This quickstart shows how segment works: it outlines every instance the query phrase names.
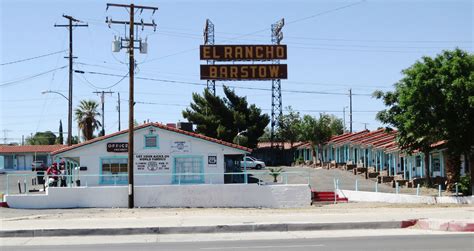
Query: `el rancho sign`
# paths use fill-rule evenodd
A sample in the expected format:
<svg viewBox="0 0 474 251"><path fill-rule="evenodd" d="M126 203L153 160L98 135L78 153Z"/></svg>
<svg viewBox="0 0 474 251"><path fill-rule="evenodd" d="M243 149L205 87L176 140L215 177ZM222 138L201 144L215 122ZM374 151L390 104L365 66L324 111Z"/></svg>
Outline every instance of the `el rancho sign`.
<svg viewBox="0 0 474 251"><path fill-rule="evenodd" d="M287 59L287 45L200 45L200 59L203 60L230 61L259 60L263 61L274 60L283 60Z"/></svg>
<svg viewBox="0 0 474 251"><path fill-rule="evenodd" d="M287 64L279 64L279 60L287 60L287 46L278 44L272 45L206 45L200 45L200 59L208 61L206 65L200 65L200 76L201 80L206 80L210 81L214 80L227 81L234 80L234 81L257 80L272 80L287 79L288 75ZM238 64L234 64L235 61L247 61L252 63ZM262 62L265 61L274 61L271 63L261 63L255 64L252 62ZM214 61L220 63L215 65Z"/></svg>

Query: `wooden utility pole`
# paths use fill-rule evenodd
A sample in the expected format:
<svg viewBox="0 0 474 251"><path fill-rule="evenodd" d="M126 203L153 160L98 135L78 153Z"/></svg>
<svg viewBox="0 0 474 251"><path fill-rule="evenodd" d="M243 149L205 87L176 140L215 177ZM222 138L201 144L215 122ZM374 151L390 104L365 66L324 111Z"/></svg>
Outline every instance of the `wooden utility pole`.
<svg viewBox="0 0 474 251"><path fill-rule="evenodd" d="M88 25L86 24L73 24L73 22L76 23L82 23L80 20L76 19L71 16L62 14L64 15L62 16L70 21L67 25L56 25L55 23L54 27L65 27L69 29L69 56L66 58L69 58L69 83L68 106L68 137L67 141L69 146L73 145L72 144L72 107L73 85L73 49L73 27L88 27Z"/></svg>
<svg viewBox="0 0 474 251"><path fill-rule="evenodd" d="M134 33L134 23L135 25L134 17L136 9L143 13L143 10L152 10L153 13L159 9L156 7L142 6L131 4L115 4L107 3L107 9L110 7L125 7L130 15L130 21L117 21L107 18L106 21L109 25L114 24L118 24L129 25L129 37L124 39L126 46L122 46L122 38L120 44L120 48L127 48L129 55L129 120L128 155L128 208L134 208L134 103L134 73L135 63L134 56L135 42L141 42L141 40L136 40ZM154 22L150 23L144 23L143 20L137 23L143 28L146 26L152 26L156 31L156 25Z"/></svg>
<svg viewBox="0 0 474 251"><path fill-rule="evenodd" d="M102 129L99 136L104 136L105 134L105 110L104 106L105 100L105 94L112 94L115 92L109 91L96 91L92 93L101 94L101 101L102 115L101 113L102 121Z"/></svg>

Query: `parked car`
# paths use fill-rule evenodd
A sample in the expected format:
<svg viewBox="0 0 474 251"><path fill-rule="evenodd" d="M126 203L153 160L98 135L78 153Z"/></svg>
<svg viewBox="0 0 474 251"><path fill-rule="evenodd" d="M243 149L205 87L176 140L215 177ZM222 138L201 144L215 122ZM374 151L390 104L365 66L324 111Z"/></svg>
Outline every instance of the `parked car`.
<svg viewBox="0 0 474 251"><path fill-rule="evenodd" d="M33 161L32 164L32 171L45 171L47 170L47 166L42 162L44 161Z"/></svg>
<svg viewBox="0 0 474 251"><path fill-rule="evenodd" d="M246 168L255 169L260 169L265 168L265 162L261 161L249 156L246 156L240 163L241 168L244 168L246 165Z"/></svg>

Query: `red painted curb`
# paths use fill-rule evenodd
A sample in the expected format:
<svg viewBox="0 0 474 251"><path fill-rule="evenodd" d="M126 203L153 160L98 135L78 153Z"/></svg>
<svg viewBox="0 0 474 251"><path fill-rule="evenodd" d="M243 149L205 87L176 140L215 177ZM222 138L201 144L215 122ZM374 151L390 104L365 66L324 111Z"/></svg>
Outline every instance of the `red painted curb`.
<svg viewBox="0 0 474 251"><path fill-rule="evenodd" d="M8 202L0 202L0 207L3 207L8 208L9 207L7 203Z"/></svg>
<svg viewBox="0 0 474 251"><path fill-rule="evenodd" d="M411 219L409 220L401 221L401 228L406 228L411 227L417 224L419 220L417 219Z"/></svg>
<svg viewBox="0 0 474 251"><path fill-rule="evenodd" d="M459 232L474 232L474 223L458 223L450 222L448 226L448 231Z"/></svg>

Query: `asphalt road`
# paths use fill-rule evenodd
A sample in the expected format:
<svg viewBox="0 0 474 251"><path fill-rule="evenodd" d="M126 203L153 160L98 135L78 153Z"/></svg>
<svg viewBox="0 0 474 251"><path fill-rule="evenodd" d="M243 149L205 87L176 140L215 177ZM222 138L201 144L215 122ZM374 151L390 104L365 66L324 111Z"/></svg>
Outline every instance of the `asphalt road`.
<svg viewBox="0 0 474 251"><path fill-rule="evenodd" d="M17 247L5 246L1 249L5 251L34 250L45 250L49 251L64 250L72 251L79 250L121 251L138 250L171 250L175 251L194 250L292 250L296 251L311 250L406 250L474 250L474 239L472 235L416 235L414 236L384 236L372 237L326 238L302 239L270 240L251 240L229 241L195 242L187 242L183 239L184 242L175 242L161 243L157 242L147 243L123 244L74 245L74 246L63 245L49 246L21 246Z"/></svg>

